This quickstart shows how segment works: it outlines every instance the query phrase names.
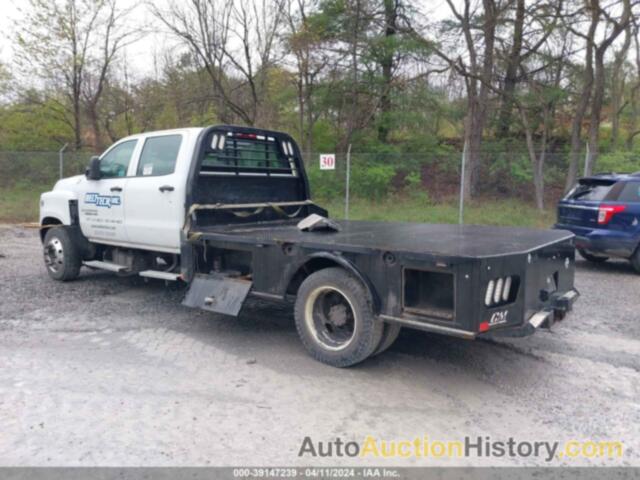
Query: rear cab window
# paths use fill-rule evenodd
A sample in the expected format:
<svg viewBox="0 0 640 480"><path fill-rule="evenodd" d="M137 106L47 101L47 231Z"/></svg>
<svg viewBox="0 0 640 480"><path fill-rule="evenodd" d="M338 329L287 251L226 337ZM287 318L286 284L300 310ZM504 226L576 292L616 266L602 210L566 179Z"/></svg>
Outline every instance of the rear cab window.
<svg viewBox="0 0 640 480"><path fill-rule="evenodd" d="M582 201L589 201L596 202L608 199L616 182L612 180L590 179L583 179L566 195L565 200Z"/></svg>
<svg viewBox="0 0 640 480"><path fill-rule="evenodd" d="M201 165L200 174L217 175L254 175L277 176L297 176L293 154L293 147L289 152L289 145L282 145L273 137L260 135L236 133L232 134L226 134L219 132L214 132L211 137Z"/></svg>

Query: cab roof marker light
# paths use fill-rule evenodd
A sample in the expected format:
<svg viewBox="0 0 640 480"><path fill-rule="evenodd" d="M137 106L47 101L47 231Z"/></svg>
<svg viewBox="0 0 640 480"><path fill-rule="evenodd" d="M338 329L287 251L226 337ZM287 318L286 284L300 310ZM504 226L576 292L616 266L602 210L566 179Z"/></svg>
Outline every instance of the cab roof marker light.
<svg viewBox="0 0 640 480"><path fill-rule="evenodd" d="M485 304L486 306L490 306L492 302L493 293L494 287L494 281L492 280L488 283L485 298Z"/></svg>
<svg viewBox="0 0 640 480"><path fill-rule="evenodd" d="M512 278L513 277L510 276L506 277L505 282L503 289L502 300L506 302L510 297L510 294L512 282Z"/></svg>
<svg viewBox="0 0 640 480"><path fill-rule="evenodd" d="M494 293L493 300L494 304L495 304L499 303L502 295L502 291L504 282L504 278L498 278L497 282L496 283L496 287Z"/></svg>
<svg viewBox="0 0 640 480"><path fill-rule="evenodd" d="M234 135L238 138L243 139L257 139L257 135L253 133L237 133Z"/></svg>

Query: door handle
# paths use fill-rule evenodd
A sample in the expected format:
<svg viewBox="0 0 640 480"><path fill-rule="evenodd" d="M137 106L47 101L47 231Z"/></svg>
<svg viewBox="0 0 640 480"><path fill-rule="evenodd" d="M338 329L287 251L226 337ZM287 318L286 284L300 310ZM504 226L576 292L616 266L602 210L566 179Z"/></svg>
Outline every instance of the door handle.
<svg viewBox="0 0 640 480"><path fill-rule="evenodd" d="M110 191L113 192L122 192L122 187L116 186L112 187L111 187Z"/></svg>
<svg viewBox="0 0 640 480"><path fill-rule="evenodd" d="M164 186L160 186L159 189L161 192L168 191L174 191L174 187L169 185L162 185Z"/></svg>

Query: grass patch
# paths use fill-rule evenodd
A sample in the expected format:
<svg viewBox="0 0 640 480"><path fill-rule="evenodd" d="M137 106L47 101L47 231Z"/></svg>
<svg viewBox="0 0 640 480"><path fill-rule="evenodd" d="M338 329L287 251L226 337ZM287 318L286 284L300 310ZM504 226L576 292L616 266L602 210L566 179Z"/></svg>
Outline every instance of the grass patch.
<svg viewBox="0 0 640 480"><path fill-rule="evenodd" d="M401 221L424 223L458 223L458 208L457 199L439 203L431 203L425 199L402 196L391 196L379 201L356 198L351 200L350 218L358 220ZM482 200L474 200L465 206L465 224L482 224L502 226L516 226L540 228L547 228L554 223L555 212L549 209L541 213L530 205L517 199L493 200L486 199ZM0 223L34 222L38 220L39 200L40 193L51 189L52 185L37 185L21 183L9 188L3 188L0 193ZM318 201L318 203L328 209L332 218L344 218L344 204L342 199L334 200Z"/></svg>
<svg viewBox="0 0 640 480"><path fill-rule="evenodd" d="M3 187L0 190L0 223L10 223L33 222L38 221L39 207L39 198L41 193L51 189L53 185L36 185L25 183L19 183L9 188Z"/></svg>
<svg viewBox="0 0 640 480"><path fill-rule="evenodd" d="M421 199L394 196L380 201L365 200L356 198L350 202L350 218L356 220L397 221L402 221L422 223L458 223L458 206L457 199L435 204ZM485 199L474 199L465 206L464 220L466 224L481 224L501 226L514 226L540 228L548 228L555 222L555 211L548 209L542 212L518 199L493 200ZM331 201L318 203L329 210L331 216L337 218L344 218L344 201Z"/></svg>

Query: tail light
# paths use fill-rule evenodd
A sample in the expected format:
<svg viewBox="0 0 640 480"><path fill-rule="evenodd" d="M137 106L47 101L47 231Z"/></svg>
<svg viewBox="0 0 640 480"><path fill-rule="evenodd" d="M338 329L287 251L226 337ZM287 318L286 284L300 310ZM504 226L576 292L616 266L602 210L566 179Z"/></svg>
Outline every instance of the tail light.
<svg viewBox="0 0 640 480"><path fill-rule="evenodd" d="M487 285L484 301L487 307L494 307L507 304L514 301L516 296L519 282L519 276L507 276L490 280Z"/></svg>
<svg viewBox="0 0 640 480"><path fill-rule="evenodd" d="M605 225L609 223L613 217L615 215L619 213L624 211L626 207L623 205L603 205L599 207L598 214L598 225Z"/></svg>

